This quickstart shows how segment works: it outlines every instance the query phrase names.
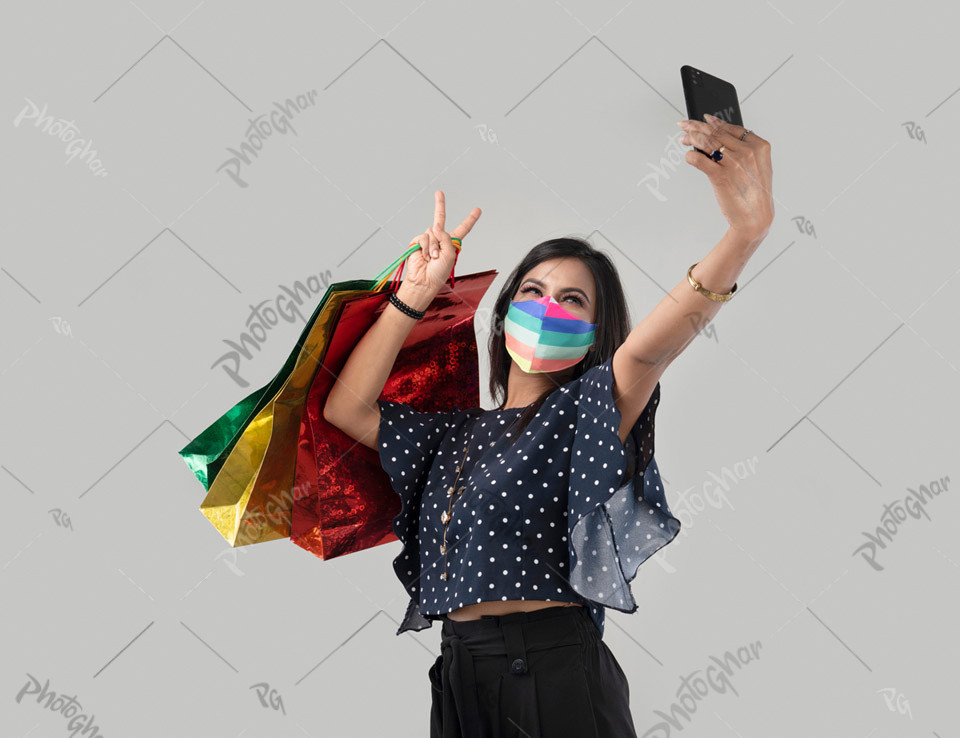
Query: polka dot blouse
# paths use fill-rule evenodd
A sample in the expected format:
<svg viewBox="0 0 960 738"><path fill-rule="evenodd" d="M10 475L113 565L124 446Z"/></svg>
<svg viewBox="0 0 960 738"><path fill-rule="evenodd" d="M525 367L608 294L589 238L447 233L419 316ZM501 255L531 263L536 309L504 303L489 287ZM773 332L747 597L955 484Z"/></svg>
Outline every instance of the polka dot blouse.
<svg viewBox="0 0 960 738"><path fill-rule="evenodd" d="M659 383L630 433L626 446L618 438L621 415L613 400L612 357L550 393L525 429L508 430L524 409L422 412L405 403L380 400L379 461L401 499L401 510L393 520L393 530L404 546L392 566L411 598L398 632L426 629L443 614L470 604L491 600L541 600L583 603L602 636L606 606L631 614L638 609L629 585L642 562L676 537L681 525L668 508L654 455L654 421L661 390ZM450 508L447 490L454 482L461 459L464 464L447 527L445 558L443 514Z"/></svg>

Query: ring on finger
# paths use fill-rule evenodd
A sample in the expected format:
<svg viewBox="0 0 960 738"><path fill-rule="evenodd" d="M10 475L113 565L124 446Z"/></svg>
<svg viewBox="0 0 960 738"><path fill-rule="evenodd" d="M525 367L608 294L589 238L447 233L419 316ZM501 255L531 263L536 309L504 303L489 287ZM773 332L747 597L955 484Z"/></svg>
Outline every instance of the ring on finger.
<svg viewBox="0 0 960 738"><path fill-rule="evenodd" d="M717 162L721 161L724 155L723 152L728 149L725 145L721 145L718 149L714 149L710 155L710 158Z"/></svg>

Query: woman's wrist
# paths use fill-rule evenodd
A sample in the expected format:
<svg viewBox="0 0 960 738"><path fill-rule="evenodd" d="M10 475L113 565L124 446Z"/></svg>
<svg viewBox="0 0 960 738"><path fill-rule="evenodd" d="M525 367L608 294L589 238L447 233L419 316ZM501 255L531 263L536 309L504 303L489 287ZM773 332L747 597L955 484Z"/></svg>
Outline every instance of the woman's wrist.
<svg viewBox="0 0 960 738"><path fill-rule="evenodd" d="M403 281L397 291L397 297L406 304L415 310L422 311L426 310L432 302L437 293L434 289L420 285L407 281Z"/></svg>
<svg viewBox="0 0 960 738"><path fill-rule="evenodd" d="M770 227L768 223L765 227L757 226L739 229L729 225L728 229L731 239L741 245L744 250L748 250L752 253L768 235Z"/></svg>

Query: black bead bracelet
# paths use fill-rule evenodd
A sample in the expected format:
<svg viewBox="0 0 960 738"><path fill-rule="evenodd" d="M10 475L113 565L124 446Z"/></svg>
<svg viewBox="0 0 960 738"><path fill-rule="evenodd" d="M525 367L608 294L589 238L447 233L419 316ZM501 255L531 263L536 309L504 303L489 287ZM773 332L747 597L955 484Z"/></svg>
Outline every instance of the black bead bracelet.
<svg viewBox="0 0 960 738"><path fill-rule="evenodd" d="M399 309L403 313L418 320L425 316L425 311L420 311L415 309L408 305L398 298L395 292L390 294L389 298L389 302Z"/></svg>

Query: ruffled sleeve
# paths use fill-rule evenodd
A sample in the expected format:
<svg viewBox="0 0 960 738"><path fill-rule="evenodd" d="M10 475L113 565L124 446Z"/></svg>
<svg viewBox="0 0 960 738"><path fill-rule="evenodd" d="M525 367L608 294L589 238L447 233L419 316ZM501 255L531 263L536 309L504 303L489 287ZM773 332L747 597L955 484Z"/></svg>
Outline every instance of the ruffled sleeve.
<svg viewBox="0 0 960 738"><path fill-rule="evenodd" d="M636 576L640 564L677 536L681 523L669 510L654 455L654 435L655 415L660 397L659 382L629 435L625 446L619 439L619 429L622 416L613 399L612 358L586 371L570 393L578 410L571 447L568 504L568 543L570 551L570 584L577 593L596 604L630 613L637 609L629 584Z"/></svg>
<svg viewBox="0 0 960 738"><path fill-rule="evenodd" d="M410 596L407 610L397 634L409 629L420 630L431 626L432 622L419 613L419 589L420 559L418 525L421 496L435 458L448 429L463 415L463 411L428 412L416 410L406 403L378 400L380 415L378 448L381 465L388 475L392 486L401 498L401 509L392 522L392 530L403 544L403 549L393 562L394 571Z"/></svg>
<svg viewBox="0 0 960 738"><path fill-rule="evenodd" d="M434 458L448 429L462 411L428 412L415 410L409 404L378 399L380 414L378 448L381 465L390 477L393 488L404 500L416 497L422 489Z"/></svg>

